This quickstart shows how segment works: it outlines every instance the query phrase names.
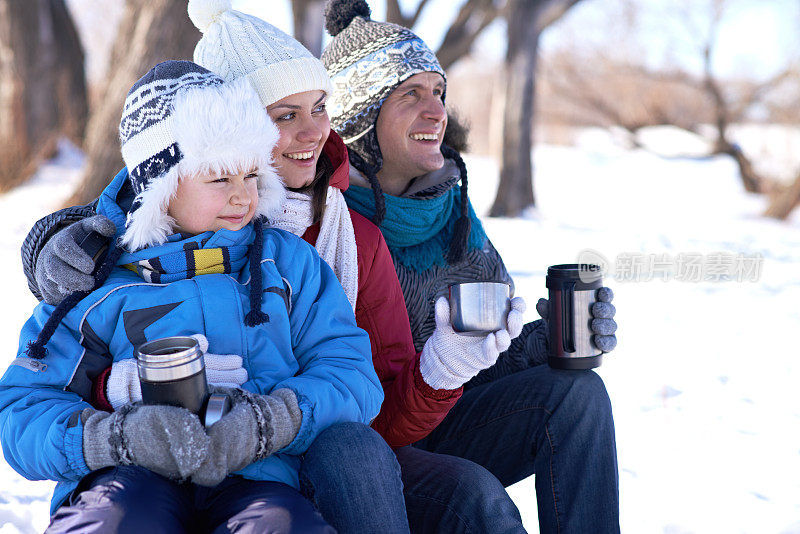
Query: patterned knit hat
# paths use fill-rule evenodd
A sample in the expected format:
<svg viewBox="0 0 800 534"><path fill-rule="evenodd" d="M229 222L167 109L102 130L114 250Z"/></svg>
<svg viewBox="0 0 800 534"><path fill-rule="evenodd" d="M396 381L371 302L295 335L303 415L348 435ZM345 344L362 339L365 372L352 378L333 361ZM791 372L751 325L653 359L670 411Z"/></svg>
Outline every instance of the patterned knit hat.
<svg viewBox="0 0 800 534"><path fill-rule="evenodd" d="M162 243L172 231L174 221L167 213L169 202L177 190L180 179L202 173L217 173L258 168L259 203L255 215L269 217L283 204L285 191L281 180L271 165L271 152L279 137L278 129L270 119L255 92L246 80L225 83L220 77L193 63L185 61L167 61L157 65L133 85L126 99L119 130L123 156L136 197L127 218L125 232L120 242L131 250Z"/></svg>
<svg viewBox="0 0 800 534"><path fill-rule="evenodd" d="M370 20L370 9L364 0L330 0L326 7L326 28L333 38L322 54L322 61L329 73L333 86L332 98L327 103L333 129L339 133L351 152L356 152L371 168L380 169L382 165L382 158L375 131L375 126L380 109L384 101L397 86L413 75L425 72L435 72L446 76L435 55L425 43L411 31L395 24Z"/></svg>
<svg viewBox="0 0 800 534"><path fill-rule="evenodd" d="M229 81L243 77L247 78L255 89L265 107L289 95L312 90L322 90L329 95L332 91L329 77L322 63L295 39L261 19L231 9L230 0L190 0L188 6L189 17L203 35L194 50L194 61Z"/></svg>

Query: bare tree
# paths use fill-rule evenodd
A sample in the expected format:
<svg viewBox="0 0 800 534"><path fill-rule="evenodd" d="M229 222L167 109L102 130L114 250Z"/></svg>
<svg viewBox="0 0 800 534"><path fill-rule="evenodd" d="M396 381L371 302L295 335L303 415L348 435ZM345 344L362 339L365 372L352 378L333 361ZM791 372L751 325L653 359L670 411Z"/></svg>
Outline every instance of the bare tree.
<svg viewBox="0 0 800 534"><path fill-rule="evenodd" d="M534 96L539 37L544 28L556 21L580 0L510 0L510 7L507 12L508 45L505 63L506 86L503 135L502 161L497 195L490 211L490 216L516 216L526 208L535 205L533 190L533 173L531 161L531 150L533 138Z"/></svg>
<svg viewBox="0 0 800 534"><path fill-rule="evenodd" d="M646 126L672 125L705 137L712 131L708 155L724 154L731 157L737 165L743 186L749 192L770 193L773 199L767 215L785 217L800 200L800 185L785 187L756 167L755 163L736 141L733 126L749 121L756 110L762 114L766 108L773 117L780 116L789 121L797 118L795 96L800 86L800 75L796 61L789 60L785 67L766 79L757 80L747 77L721 77L713 68L720 28L731 3L726 0L710 0L703 11L698 5L679 13L663 13L664 19L671 17L691 36L702 69L700 74L691 74L677 67L656 69L642 65L640 57L621 54L609 58L608 48L579 53L569 49L561 50L549 57L543 70L550 93L550 109L577 110L583 119L606 125L618 125L630 132L632 141L636 146L638 130Z"/></svg>
<svg viewBox="0 0 800 534"><path fill-rule="evenodd" d="M77 190L69 200L69 205L89 202L97 196L117 171L123 166L118 139L118 129L123 103L127 92L136 80L159 62L170 59L191 59L194 47L201 36L188 17L185 3L172 0L129 0L127 4L111 54L107 81L98 105L92 112L88 123L85 146L87 161L83 177Z"/></svg>
<svg viewBox="0 0 800 534"><path fill-rule="evenodd" d="M320 57L322 50L322 40L324 29L324 10L325 0L291 0L294 23L294 37L299 41L316 57Z"/></svg>
<svg viewBox="0 0 800 534"><path fill-rule="evenodd" d="M27 179L44 159L51 157L55 152L57 140L63 135L80 145L86 123L87 109L86 89L84 79L83 52L72 20L62 0L0 0L0 191L8 190Z"/></svg>

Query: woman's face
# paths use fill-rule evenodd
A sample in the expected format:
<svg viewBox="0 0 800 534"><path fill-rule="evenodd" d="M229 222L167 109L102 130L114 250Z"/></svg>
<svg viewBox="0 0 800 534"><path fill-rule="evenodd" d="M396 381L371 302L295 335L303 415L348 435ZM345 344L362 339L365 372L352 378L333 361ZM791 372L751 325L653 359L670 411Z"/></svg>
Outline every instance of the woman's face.
<svg viewBox="0 0 800 534"><path fill-rule="evenodd" d="M330 123L325 104L327 96L323 90L315 90L290 95L268 106L267 112L280 131L280 138L273 152L274 164L278 173L282 177L287 188L300 189L309 185L315 179L318 160L330 132Z"/></svg>

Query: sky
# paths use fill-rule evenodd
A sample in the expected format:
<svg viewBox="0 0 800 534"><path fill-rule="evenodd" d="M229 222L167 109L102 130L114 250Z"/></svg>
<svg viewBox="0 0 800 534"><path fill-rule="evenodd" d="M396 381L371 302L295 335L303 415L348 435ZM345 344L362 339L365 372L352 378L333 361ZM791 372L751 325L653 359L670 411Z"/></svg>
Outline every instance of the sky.
<svg viewBox="0 0 800 534"><path fill-rule="evenodd" d="M695 0L677 3L672 0L583 0L570 10L565 16L542 35L542 51L568 42L577 43L605 42L616 37L620 31L619 8L627 2L639 6L641 14L635 32L645 50L645 55L654 66L672 60L694 72L701 68L693 39L700 31L688 33L680 22L673 20L674 6L690 6L698 29L703 28L703 16L712 0ZM718 53L715 58L715 71L724 76L746 72L760 78L768 77L784 65L787 57L800 49L800 7L795 0L728 0L729 7L721 25ZM452 19L463 1L430 0L414 31L433 48L439 47L447 28L441 21ZM289 2L266 2L262 0L233 0L233 7L255 15L292 34L292 19ZM482 56L500 61L505 53L505 25L499 21L488 27L476 44L475 51ZM372 18L380 21L385 19L385 4L383 0L371 0ZM400 3L409 14L419 2L415 0L406 0Z"/></svg>

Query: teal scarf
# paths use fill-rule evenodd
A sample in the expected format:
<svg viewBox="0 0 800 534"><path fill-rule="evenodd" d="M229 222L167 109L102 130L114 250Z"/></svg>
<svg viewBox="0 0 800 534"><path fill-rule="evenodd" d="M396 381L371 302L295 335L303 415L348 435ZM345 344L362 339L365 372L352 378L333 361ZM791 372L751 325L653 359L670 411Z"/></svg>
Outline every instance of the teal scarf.
<svg viewBox="0 0 800 534"><path fill-rule="evenodd" d="M386 214L380 228L393 258L414 271L423 272L435 265L445 266L447 253L456 222L460 216L460 186L455 186L439 197L424 199L405 198L384 194ZM348 206L364 216L371 219L375 213L374 196L371 188L351 185L344 193ZM480 221L469 203L469 217L471 221L471 229L467 245L467 251L482 248L486 237Z"/></svg>

